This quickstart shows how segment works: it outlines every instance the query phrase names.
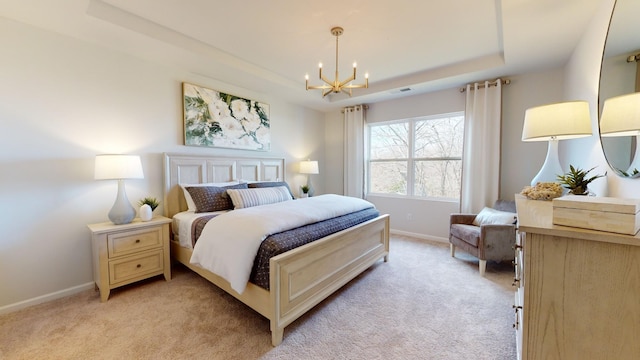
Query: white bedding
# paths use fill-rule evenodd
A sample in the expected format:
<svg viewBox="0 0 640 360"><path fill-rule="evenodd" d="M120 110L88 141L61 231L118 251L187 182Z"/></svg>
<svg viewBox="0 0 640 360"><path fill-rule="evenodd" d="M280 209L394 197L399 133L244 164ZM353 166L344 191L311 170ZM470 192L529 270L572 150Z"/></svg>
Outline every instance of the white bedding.
<svg viewBox="0 0 640 360"><path fill-rule="evenodd" d="M211 219L205 226L197 243L194 248L190 263L202 267L226 279L234 290L241 294L245 290L259 246L264 239L272 234L372 207L371 203L362 199L330 194L285 202L234 210Z"/></svg>
<svg viewBox="0 0 640 360"><path fill-rule="evenodd" d="M191 235L192 237L191 231L193 223L195 220L201 217L211 215L217 215L222 214L229 211L208 212L202 213L196 213L193 211L185 211L175 214L173 217L173 223L172 228L174 235L178 236L180 246L191 249L193 249Z"/></svg>

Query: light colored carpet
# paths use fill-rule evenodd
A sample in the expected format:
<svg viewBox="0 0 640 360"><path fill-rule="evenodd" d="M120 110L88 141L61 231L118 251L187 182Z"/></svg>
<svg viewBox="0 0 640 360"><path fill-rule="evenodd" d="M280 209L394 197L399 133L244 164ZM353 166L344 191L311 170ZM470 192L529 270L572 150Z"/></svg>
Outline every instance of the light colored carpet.
<svg viewBox="0 0 640 360"><path fill-rule="evenodd" d="M515 336L512 326L514 315L512 308L514 290L511 286L513 271L510 265L488 263L486 277L479 277L476 259L459 252L455 259L450 257L448 245L393 235L391 240L390 260L387 264L381 261L285 329L283 344L272 348L268 320L182 266L174 264L172 281L166 282L159 277L112 291L109 301L101 304L98 292L90 291L0 316L0 359L516 359Z"/></svg>

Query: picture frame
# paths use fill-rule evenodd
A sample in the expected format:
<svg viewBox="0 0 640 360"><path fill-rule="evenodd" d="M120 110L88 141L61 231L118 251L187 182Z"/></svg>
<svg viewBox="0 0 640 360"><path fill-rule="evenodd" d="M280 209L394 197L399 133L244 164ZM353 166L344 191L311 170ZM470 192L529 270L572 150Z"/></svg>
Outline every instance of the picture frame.
<svg viewBox="0 0 640 360"><path fill-rule="evenodd" d="M183 82L184 143L188 146L198 146L263 151L270 151L270 130L269 105L258 101L248 99L189 83Z"/></svg>

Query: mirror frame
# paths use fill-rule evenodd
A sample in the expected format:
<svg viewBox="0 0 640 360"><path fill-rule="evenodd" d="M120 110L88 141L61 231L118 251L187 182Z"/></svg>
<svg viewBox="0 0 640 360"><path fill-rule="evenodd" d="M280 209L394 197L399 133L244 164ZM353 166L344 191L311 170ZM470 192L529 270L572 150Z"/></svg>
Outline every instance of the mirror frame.
<svg viewBox="0 0 640 360"><path fill-rule="evenodd" d="M638 80L640 76L640 62L636 62L635 67L627 63L626 58L633 53L640 53L640 35L636 42L633 34L640 34L640 26L634 24L639 22L635 18L640 10L640 3L635 0L616 0L613 7L602 54L598 92L598 117L600 121L604 102L608 98L634 92L640 91ZM628 174L627 170L632 163L636 148L640 145L635 137L599 137L604 156L610 168L618 175L625 178L640 178L640 173L633 175ZM628 78L633 78L632 83L627 82ZM607 81L608 76L612 77L612 81ZM634 32L634 27L639 29ZM629 75L634 72L634 76Z"/></svg>

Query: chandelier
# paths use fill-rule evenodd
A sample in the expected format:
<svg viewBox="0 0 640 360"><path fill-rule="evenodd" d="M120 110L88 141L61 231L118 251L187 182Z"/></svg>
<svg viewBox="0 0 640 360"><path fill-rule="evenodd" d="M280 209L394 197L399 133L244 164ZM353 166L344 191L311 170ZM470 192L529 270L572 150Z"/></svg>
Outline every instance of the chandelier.
<svg viewBox="0 0 640 360"><path fill-rule="evenodd" d="M330 93L338 93L343 92L351 96L352 94L352 89L357 88L368 88L368 74L365 74L365 84L350 84L356 77L356 62L353 63L353 72L350 77L341 82L339 81L338 64L338 37L343 34L344 31L342 27L335 27L331 29L331 34L336 37L336 58L335 81L329 81L323 76L322 69L322 63L319 64L319 78L326 84L315 86L309 84L309 76L305 74L306 85L306 89L319 89L323 90L322 96L324 97Z"/></svg>

